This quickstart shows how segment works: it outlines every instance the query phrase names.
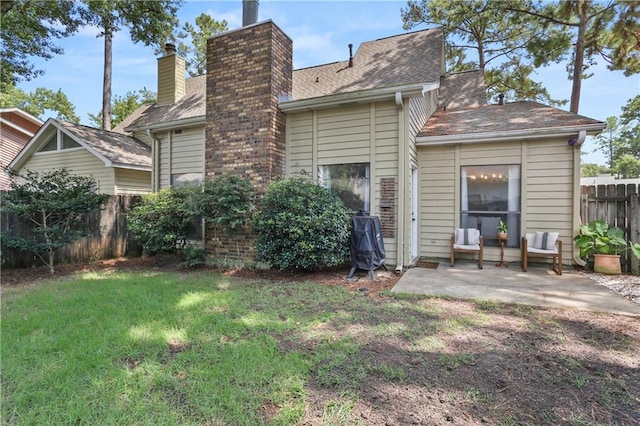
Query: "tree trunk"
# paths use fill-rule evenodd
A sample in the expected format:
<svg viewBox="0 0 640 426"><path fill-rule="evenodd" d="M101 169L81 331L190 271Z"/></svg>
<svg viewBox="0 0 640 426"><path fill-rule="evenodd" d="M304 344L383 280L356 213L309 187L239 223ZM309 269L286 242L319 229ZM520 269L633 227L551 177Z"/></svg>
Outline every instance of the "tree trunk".
<svg viewBox="0 0 640 426"><path fill-rule="evenodd" d="M111 95L112 65L112 42L113 34L110 29L105 28L104 43L104 64L103 87L102 114L102 129L107 130L111 130Z"/></svg>
<svg viewBox="0 0 640 426"><path fill-rule="evenodd" d="M579 16L578 34L575 47L572 89L570 105L570 111L577 114L579 110L580 95L584 63L585 38L587 27L587 17L588 9L586 3L577 3L577 12Z"/></svg>

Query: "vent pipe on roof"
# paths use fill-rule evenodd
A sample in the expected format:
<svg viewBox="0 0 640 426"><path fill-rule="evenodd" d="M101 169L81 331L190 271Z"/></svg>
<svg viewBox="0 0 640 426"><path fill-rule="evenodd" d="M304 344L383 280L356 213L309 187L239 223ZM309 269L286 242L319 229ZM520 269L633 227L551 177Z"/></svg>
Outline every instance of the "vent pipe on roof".
<svg viewBox="0 0 640 426"><path fill-rule="evenodd" d="M498 105L504 105L504 99L505 95L502 93L501 92L498 96L499 100Z"/></svg>
<svg viewBox="0 0 640 426"><path fill-rule="evenodd" d="M349 50L349 63L348 67L350 68L353 67L353 54L352 52L353 44L349 43L351 44L348 44Z"/></svg>
<svg viewBox="0 0 640 426"><path fill-rule="evenodd" d="M245 26L251 25L256 23L258 19L258 6L259 0L243 0L243 18L242 25Z"/></svg>
<svg viewBox="0 0 640 426"><path fill-rule="evenodd" d="M165 51L166 55L176 54L176 49L175 45L170 43L166 43L165 46Z"/></svg>

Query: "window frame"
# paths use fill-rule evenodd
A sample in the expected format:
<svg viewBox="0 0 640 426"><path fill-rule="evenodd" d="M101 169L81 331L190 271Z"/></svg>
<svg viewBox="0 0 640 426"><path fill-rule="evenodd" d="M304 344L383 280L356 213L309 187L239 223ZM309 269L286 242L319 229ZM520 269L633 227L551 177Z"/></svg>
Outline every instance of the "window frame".
<svg viewBox="0 0 640 426"><path fill-rule="evenodd" d="M347 208L354 213L361 211L365 214L369 214L371 207L371 192L372 188L371 181L371 162L351 162L349 163L325 164L318 165L318 184L336 193L340 199L344 202ZM362 207L355 210L340 195L331 185L331 172L328 168L337 167L349 167L360 166L365 166L363 181L365 188L362 192L364 196L364 200L362 200ZM329 176L327 179L327 171ZM353 191L352 194L357 195ZM361 199L358 195L357 199Z"/></svg>
<svg viewBox="0 0 640 426"><path fill-rule="evenodd" d="M480 229L485 241L485 246L496 247L500 246L497 237L497 226L498 220L502 220L509 226L508 239L504 247L513 248L518 248L520 244L519 237L521 233L522 209L522 165L518 163L510 163L508 164L484 164L480 165L470 164L460 166L460 173L459 186L460 194L459 198L460 204L459 213L460 227L470 227ZM470 196L468 188L469 180L483 179L500 183L503 178L502 173L506 174L506 198L494 200L494 203L506 203L505 208L499 208L495 209L483 208L483 201L478 205L470 206ZM483 219L488 229L483 230ZM482 173L478 176L479 172L488 172L487 176ZM511 191L515 191L514 196L509 195ZM509 178L515 175L515 179ZM469 172L476 172L474 175ZM465 203L465 193L467 198Z"/></svg>

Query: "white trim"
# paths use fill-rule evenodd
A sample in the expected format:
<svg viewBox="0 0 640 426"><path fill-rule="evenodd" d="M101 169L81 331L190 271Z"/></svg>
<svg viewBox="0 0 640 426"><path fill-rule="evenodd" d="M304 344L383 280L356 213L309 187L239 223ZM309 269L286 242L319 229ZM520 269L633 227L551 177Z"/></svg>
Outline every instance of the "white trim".
<svg viewBox="0 0 640 426"><path fill-rule="evenodd" d="M562 127L506 131L447 135L437 136L418 136L416 139L416 146L444 145L462 143L476 143L491 142L521 139L538 139L556 137L574 136L583 131L591 135L599 133L606 127L606 123L598 123L594 124Z"/></svg>
<svg viewBox="0 0 640 426"><path fill-rule="evenodd" d="M156 123L138 127L128 127L123 130L128 131L144 131L149 130L153 131L162 130L167 130L175 128L181 128L194 127L200 125L206 125L206 116L199 116L195 117L188 118L165 122L160 123Z"/></svg>
<svg viewBox="0 0 640 426"><path fill-rule="evenodd" d="M17 125L12 122L7 120L4 118L0 117L0 123L4 126L10 127L30 137L30 138L35 134L33 133L28 131L22 127Z"/></svg>
<svg viewBox="0 0 640 426"><path fill-rule="evenodd" d="M355 103L366 103L387 100L395 100L397 103L397 92L402 92L403 97L423 96L429 91L439 87L439 82L427 82L425 83L417 83L394 86L374 89L370 89L311 98L305 99L279 102L279 106L282 111L286 113L340 106L351 106Z"/></svg>

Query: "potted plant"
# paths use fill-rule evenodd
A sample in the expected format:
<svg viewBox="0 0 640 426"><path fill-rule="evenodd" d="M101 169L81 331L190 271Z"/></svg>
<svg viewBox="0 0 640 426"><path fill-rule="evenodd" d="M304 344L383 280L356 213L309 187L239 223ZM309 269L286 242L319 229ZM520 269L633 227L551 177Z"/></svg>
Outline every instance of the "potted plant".
<svg viewBox="0 0 640 426"><path fill-rule="evenodd" d="M500 220L497 228L498 230L498 238L501 239L507 239L507 237L508 227L506 223L501 220Z"/></svg>
<svg viewBox="0 0 640 426"><path fill-rule="evenodd" d="M609 227L605 221L601 220L594 220L585 225L580 226L578 235L573 238L580 251L580 258L587 258L592 254L594 258L594 271L607 274L621 274L620 257L620 253L625 250L630 249L634 255L640 259L640 244L631 242L627 243L623 237L624 233L619 227Z"/></svg>

